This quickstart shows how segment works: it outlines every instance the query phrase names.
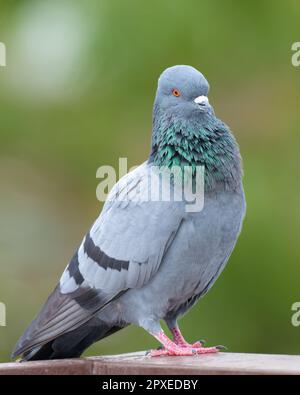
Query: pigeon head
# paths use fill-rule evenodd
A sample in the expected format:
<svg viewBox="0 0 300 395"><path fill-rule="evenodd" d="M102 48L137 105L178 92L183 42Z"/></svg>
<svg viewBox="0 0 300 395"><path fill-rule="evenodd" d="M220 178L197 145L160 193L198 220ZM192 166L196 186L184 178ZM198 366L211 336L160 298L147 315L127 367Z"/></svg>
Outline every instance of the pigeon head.
<svg viewBox="0 0 300 395"><path fill-rule="evenodd" d="M160 75L153 111L153 124L151 150L148 163L161 167L166 166L170 168L174 166L184 167L189 166L194 169L198 166L205 166L205 185L208 190L217 185L226 186L233 183L239 185L241 174L240 157L237 144L228 126L216 117L208 99L209 84L203 75L193 67L181 65L168 68Z"/></svg>
<svg viewBox="0 0 300 395"><path fill-rule="evenodd" d="M155 100L154 111L154 117L158 113L185 119L204 117L206 113L211 113L212 109L209 104L208 97L209 85L202 73L190 66L182 65L178 65L166 69L161 75L158 81L158 86Z"/></svg>

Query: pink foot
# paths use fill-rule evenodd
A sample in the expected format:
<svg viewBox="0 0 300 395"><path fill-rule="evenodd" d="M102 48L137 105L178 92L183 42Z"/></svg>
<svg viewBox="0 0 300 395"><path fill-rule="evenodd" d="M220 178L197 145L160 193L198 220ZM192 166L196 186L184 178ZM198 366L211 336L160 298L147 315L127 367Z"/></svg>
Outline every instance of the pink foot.
<svg viewBox="0 0 300 395"><path fill-rule="evenodd" d="M191 345L187 346L181 346L176 344L169 339L163 332L161 332L152 335L163 344L163 348L158 349L150 351L150 357L167 356L193 356L198 354L215 353L221 349L220 346L214 347L205 348L201 346L200 348L195 348Z"/></svg>
<svg viewBox="0 0 300 395"><path fill-rule="evenodd" d="M150 351L150 355L151 357L168 356L192 356L196 354L191 350L186 348L184 348L180 349L180 348L169 350L171 349L167 350L166 348L161 348L159 349L155 349Z"/></svg>
<svg viewBox="0 0 300 395"><path fill-rule="evenodd" d="M184 338L178 326L175 327L171 329L171 330L173 337L173 339L174 343L182 347L192 348L196 348L198 349L203 347L204 343L204 341L198 341L192 344L188 343Z"/></svg>
<svg viewBox="0 0 300 395"><path fill-rule="evenodd" d="M208 348L201 347L200 349L194 348L183 347L175 350L168 350L164 348L151 350L149 354L151 357L168 356L191 356L205 354L212 353L216 353L220 351L220 349L216 347L206 347Z"/></svg>

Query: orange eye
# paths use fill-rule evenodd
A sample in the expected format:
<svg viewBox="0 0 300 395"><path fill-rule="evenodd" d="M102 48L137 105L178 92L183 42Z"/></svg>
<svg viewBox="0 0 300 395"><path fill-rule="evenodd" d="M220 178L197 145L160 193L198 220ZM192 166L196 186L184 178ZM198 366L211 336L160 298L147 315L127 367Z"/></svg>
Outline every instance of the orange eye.
<svg viewBox="0 0 300 395"><path fill-rule="evenodd" d="M174 88L172 91L173 96L178 97L181 95L179 90Z"/></svg>

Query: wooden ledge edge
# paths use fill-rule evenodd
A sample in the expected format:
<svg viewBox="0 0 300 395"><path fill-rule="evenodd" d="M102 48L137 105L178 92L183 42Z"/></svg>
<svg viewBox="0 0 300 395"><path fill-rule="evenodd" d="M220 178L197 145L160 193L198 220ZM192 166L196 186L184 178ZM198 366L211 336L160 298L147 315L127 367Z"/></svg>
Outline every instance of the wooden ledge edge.
<svg viewBox="0 0 300 395"><path fill-rule="evenodd" d="M27 362L23 363L17 362L0 364L0 375L116 375L215 375L219 374L224 375L245 375L249 374L266 375L300 375L300 356L293 355L257 354L223 353L203 355L191 357L165 357L151 358L145 355L145 352L134 353L117 355L82 358L83 359L73 359Z"/></svg>

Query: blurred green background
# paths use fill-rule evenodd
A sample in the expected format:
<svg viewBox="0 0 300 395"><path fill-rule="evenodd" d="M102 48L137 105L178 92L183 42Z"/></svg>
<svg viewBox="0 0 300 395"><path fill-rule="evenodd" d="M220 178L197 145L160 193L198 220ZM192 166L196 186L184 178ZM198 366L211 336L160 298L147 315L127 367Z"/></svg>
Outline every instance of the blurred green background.
<svg viewBox="0 0 300 395"><path fill-rule="evenodd" d="M291 43L300 40L300 4L298 0L284 2L266 1L241 2L226 0L165 0L146 2L134 0L67 0L19 1L0 2L0 40L7 46L7 67L0 67L0 298L7 308L7 327L0 327L0 361L7 361L17 339L50 293L84 234L100 211L101 205L96 199L96 169L103 164L117 166L119 157L128 157L130 167L140 163L149 155L152 105L158 76L164 68L176 64L190 64L202 71L211 83L210 99L218 116L231 126L240 144L245 170L244 180L248 210L241 237L226 269L211 291L180 323L188 340L203 338L210 344L224 344L233 352L285 353L300 354L300 329L291 325L291 305L300 299L300 243L299 239L300 199L299 169L300 165L300 69L291 65ZM91 347L85 355L116 353L147 349L157 344L142 328L130 327Z"/></svg>

